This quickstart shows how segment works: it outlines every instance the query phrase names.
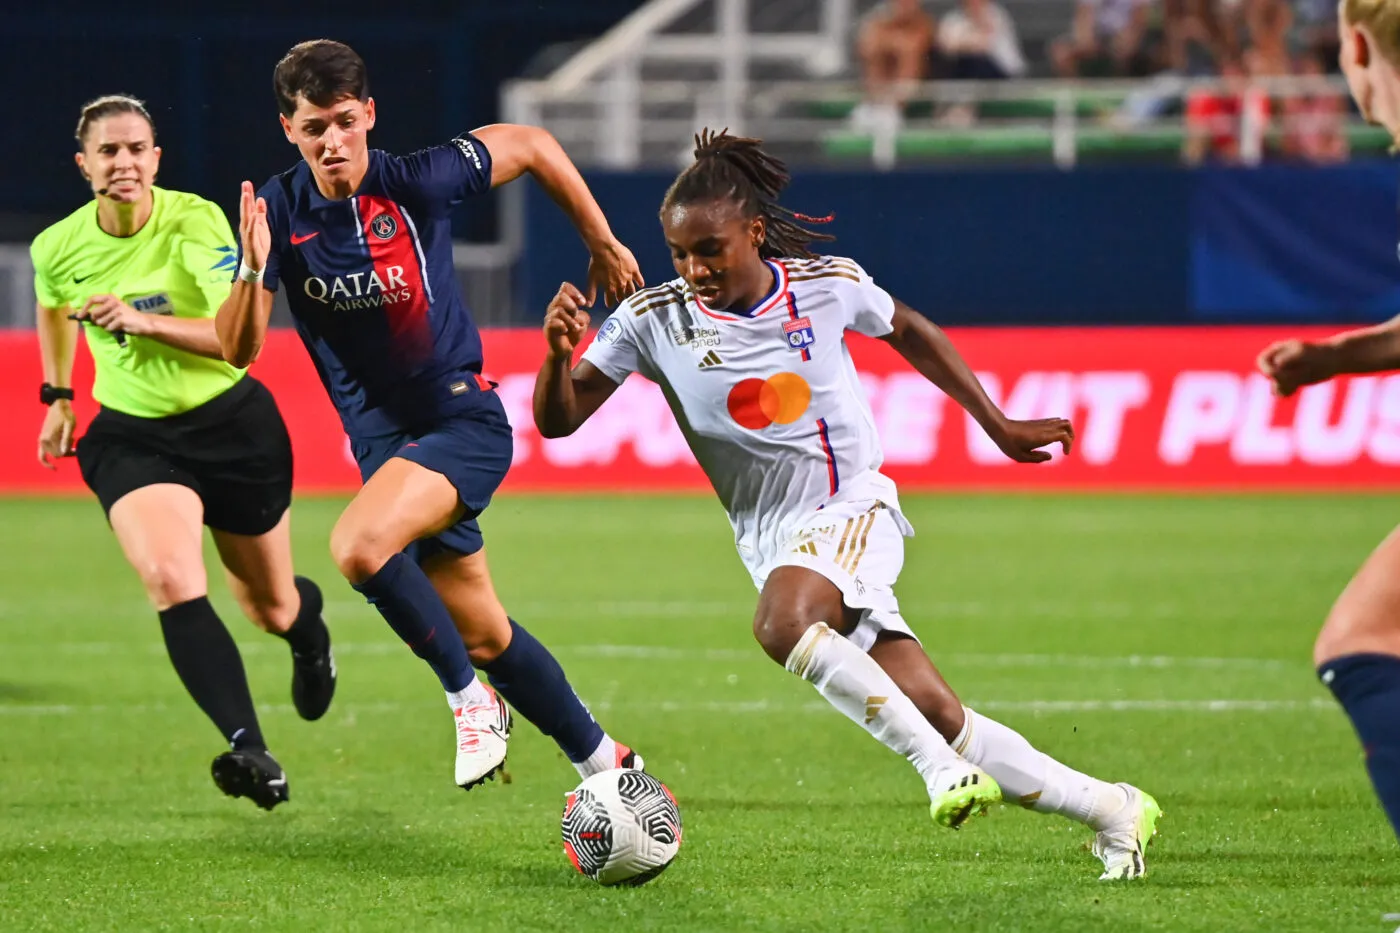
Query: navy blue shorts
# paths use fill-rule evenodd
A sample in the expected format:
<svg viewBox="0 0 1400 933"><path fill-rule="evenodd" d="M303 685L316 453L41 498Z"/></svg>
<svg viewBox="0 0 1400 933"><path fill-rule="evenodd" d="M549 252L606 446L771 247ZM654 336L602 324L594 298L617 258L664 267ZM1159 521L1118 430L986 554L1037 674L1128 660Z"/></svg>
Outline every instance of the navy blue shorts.
<svg viewBox="0 0 1400 933"><path fill-rule="evenodd" d="M367 481L390 458L399 457L421 465L446 477L456 489L465 509L461 520L436 536L417 540L404 552L420 564L433 555L445 551L471 555L483 547L483 539L477 517L487 506L509 469L513 453L513 433L499 398L493 393L483 394L481 406L420 429L399 434L351 440L351 446L363 480Z"/></svg>

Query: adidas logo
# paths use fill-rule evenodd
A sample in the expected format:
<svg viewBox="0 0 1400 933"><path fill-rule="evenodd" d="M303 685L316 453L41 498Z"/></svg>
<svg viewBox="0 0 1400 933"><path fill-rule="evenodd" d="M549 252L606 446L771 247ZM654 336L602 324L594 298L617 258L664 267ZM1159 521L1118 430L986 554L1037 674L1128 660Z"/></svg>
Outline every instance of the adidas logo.
<svg viewBox="0 0 1400 933"><path fill-rule="evenodd" d="M887 701L889 697L879 696L868 696L866 704L866 714L864 722L867 725L871 724L878 715Z"/></svg>
<svg viewBox="0 0 1400 933"><path fill-rule="evenodd" d="M719 365L723 362L715 350L710 350L701 360L698 365L699 370Z"/></svg>

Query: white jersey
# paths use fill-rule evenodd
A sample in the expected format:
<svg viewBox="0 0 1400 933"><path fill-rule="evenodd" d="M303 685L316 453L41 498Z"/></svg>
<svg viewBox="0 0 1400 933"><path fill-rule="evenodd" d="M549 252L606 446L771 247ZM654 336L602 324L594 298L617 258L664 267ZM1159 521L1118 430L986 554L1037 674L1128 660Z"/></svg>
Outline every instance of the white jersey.
<svg viewBox="0 0 1400 933"><path fill-rule="evenodd" d="M633 294L607 319L583 357L618 384L637 371L661 387L685 437L727 511L741 557L757 581L781 558L793 536L829 505L878 500L893 512L905 534L913 533L899 513L895 485L879 472L883 457L874 419L843 336L849 329L875 338L891 333L894 302L853 260L837 257L769 261L777 280L770 295L748 312L717 311L704 307L681 278Z"/></svg>

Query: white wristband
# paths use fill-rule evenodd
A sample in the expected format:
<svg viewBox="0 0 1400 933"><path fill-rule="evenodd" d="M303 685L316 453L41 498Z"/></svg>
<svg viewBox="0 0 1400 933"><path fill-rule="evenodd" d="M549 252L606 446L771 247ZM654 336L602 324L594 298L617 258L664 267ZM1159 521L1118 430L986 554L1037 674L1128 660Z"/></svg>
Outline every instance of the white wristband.
<svg viewBox="0 0 1400 933"><path fill-rule="evenodd" d="M265 269L261 269L255 270L249 267L245 262L241 262L238 271L238 279L241 281L255 284L263 281Z"/></svg>

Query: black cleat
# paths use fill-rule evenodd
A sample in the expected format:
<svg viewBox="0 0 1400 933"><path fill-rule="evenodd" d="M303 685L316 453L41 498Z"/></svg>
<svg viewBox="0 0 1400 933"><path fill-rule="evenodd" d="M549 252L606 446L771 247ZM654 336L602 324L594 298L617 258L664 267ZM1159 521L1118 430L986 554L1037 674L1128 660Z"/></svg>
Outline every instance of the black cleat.
<svg viewBox="0 0 1400 933"><path fill-rule="evenodd" d="M211 772L216 785L227 795L233 797L247 797L264 810L272 810L277 804L289 801L289 791L287 779L281 767L266 749L243 748L229 751L218 756L212 763Z"/></svg>
<svg viewBox="0 0 1400 933"><path fill-rule="evenodd" d="M302 719L313 722L322 717L328 709L335 693L337 674L333 653L328 638L323 652L304 655L292 651L293 665L292 697L295 708Z"/></svg>

